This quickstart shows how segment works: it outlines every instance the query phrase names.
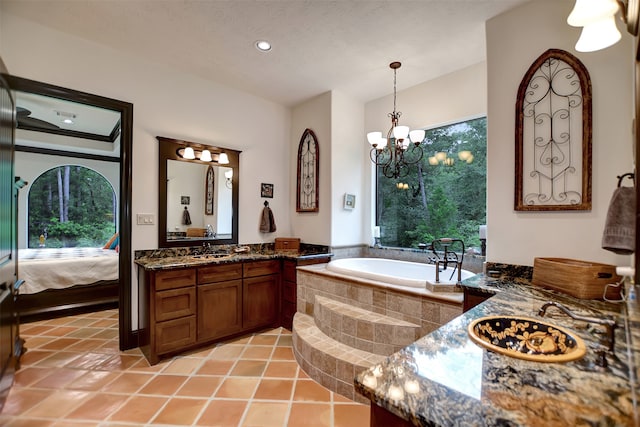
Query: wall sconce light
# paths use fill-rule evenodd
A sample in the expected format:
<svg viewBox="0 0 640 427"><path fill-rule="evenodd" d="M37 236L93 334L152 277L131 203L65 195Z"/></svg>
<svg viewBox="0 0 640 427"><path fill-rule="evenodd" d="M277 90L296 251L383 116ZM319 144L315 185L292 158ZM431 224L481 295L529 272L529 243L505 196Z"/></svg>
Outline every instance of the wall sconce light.
<svg viewBox="0 0 640 427"><path fill-rule="evenodd" d="M230 170L225 171L224 175L225 177L225 184L227 188L231 189L232 187L232 181L233 173L233 169L228 169Z"/></svg>
<svg viewBox="0 0 640 427"><path fill-rule="evenodd" d="M619 2L615 0L576 0L574 7L567 19L568 24L575 27L583 27L580 37L575 46L576 50L580 52L590 52L600 50L608 47L618 42L621 38L621 34L618 30L615 20L615 16L620 8ZM623 18L626 18L624 10L624 4L620 3L623 7Z"/></svg>
<svg viewBox="0 0 640 427"><path fill-rule="evenodd" d="M190 146L186 146L177 150L177 155L184 159L191 160L199 160L205 162L215 162L219 164L228 164L229 162L228 155L224 152L216 152L212 153L210 149L204 149L194 148Z"/></svg>

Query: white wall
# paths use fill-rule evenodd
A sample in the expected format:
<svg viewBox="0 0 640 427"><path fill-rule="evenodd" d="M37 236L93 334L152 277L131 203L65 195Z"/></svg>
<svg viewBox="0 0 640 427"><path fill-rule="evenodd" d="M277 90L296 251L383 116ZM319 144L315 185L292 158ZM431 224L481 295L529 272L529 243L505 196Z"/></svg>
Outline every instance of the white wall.
<svg viewBox="0 0 640 427"><path fill-rule="evenodd" d="M356 245L365 241L363 218L368 214L368 206L362 203L367 199L363 180L365 169L363 165L361 145L363 136L364 106L360 103L337 91L332 91L331 115L332 119L331 162L331 199L332 203L331 232L331 246L336 247L348 245ZM346 193L356 195L355 209L351 210L344 209L344 197Z"/></svg>
<svg viewBox="0 0 640 427"><path fill-rule="evenodd" d="M488 221L487 260L533 266L534 257L564 257L629 266L630 259L601 249L601 239L609 201L617 184L616 176L632 170L632 137L633 93L632 66L633 53L631 36L619 25L623 33L623 41L605 50L589 53L576 53L574 46L580 34L580 29L567 26L566 19L574 4L572 0L534 1L487 22L488 126ZM549 48L562 49L575 55L584 63L591 77L593 101L593 115L592 210L588 212L515 212L513 208L515 157L515 104L518 86L530 65Z"/></svg>
<svg viewBox="0 0 640 427"><path fill-rule="evenodd" d="M292 236L300 238L302 242L326 245L331 245L331 215L333 199L332 192L331 168L332 150L332 129L331 118L332 92L327 92L297 106L293 109L289 151L288 155L291 174L289 178L291 221ZM318 212L296 212L297 154L301 136L307 128L311 129L315 134L318 140L319 164L319 193Z"/></svg>
<svg viewBox="0 0 640 427"><path fill-rule="evenodd" d="M43 173L53 168L64 165L80 165L91 169L99 173L109 181L116 194L118 206L120 202L119 193L119 163L101 161L60 156L51 156L34 153L15 151L15 175L28 182L28 185L21 190L18 194L18 211L24 213L28 212L28 193L34 181ZM26 215L18 215L18 248L22 249L27 247L27 219Z"/></svg>
<svg viewBox="0 0 640 427"><path fill-rule="evenodd" d="M403 113L399 121L401 125L408 125L411 129L432 128L455 122L487 115L487 83L486 64L482 62L410 88L397 91L397 110ZM374 167L369 158L370 147L366 139L366 132L381 131L386 134L392 124L388 115L393 109L393 94L370 102L365 105L365 130L361 139L361 156L369 172L365 175L365 188L370 189L364 202L368 208L363 217L365 243L372 244L372 229L375 219L375 202ZM400 86L402 79L402 66L397 72L397 81ZM390 90L393 89L393 71L389 69Z"/></svg>

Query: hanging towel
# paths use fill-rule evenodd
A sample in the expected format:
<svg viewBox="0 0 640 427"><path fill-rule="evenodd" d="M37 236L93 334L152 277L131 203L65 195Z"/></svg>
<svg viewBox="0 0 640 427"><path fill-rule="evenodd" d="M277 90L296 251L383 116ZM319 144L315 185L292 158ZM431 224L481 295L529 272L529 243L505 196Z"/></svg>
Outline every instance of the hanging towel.
<svg viewBox="0 0 640 427"><path fill-rule="evenodd" d="M614 192L609 205L602 241L602 248L622 255L629 255L633 253L635 249L635 231L636 191L635 187L618 187Z"/></svg>
<svg viewBox="0 0 640 427"><path fill-rule="evenodd" d="M276 232L276 226L274 216L272 210L267 206L265 206L262 212L260 224L259 231L265 233Z"/></svg>
<svg viewBox="0 0 640 427"><path fill-rule="evenodd" d="M186 206L185 207L183 213L183 217L182 221L183 225L191 225L192 223L190 218L190 214Z"/></svg>

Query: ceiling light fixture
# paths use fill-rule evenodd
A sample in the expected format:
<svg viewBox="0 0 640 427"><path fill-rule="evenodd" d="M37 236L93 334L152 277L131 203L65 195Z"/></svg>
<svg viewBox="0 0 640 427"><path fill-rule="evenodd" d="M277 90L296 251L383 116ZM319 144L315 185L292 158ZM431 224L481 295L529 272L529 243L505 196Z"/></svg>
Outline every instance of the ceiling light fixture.
<svg viewBox="0 0 640 427"><path fill-rule="evenodd" d="M56 112L57 116L61 117L62 122L68 124L74 124L73 118L74 119L77 117L76 114L62 111L54 110Z"/></svg>
<svg viewBox="0 0 640 427"><path fill-rule="evenodd" d="M425 131L421 129L410 131L408 126L399 126L399 118L402 113L396 110L396 75L397 69L401 67L401 62L393 62L388 66L394 70L393 107L393 111L387 115L391 118L391 127L387 133L386 138L382 136L382 132L368 132L367 137L368 141L372 148L370 152L370 157L373 163L377 166L381 166L383 175L389 178L396 178L408 176L409 170L409 166L418 162L422 159L423 151L420 145L424 139L425 135Z"/></svg>
<svg viewBox="0 0 640 427"><path fill-rule="evenodd" d="M255 45L258 50L262 52L267 52L271 50L272 48L271 44L268 41L264 40L260 40L256 42Z"/></svg>

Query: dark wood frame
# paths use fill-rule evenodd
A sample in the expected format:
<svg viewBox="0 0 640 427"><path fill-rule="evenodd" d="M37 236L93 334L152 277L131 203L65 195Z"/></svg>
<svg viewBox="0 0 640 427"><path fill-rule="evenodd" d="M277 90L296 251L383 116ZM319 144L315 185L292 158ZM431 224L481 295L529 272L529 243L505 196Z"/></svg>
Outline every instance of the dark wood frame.
<svg viewBox="0 0 640 427"><path fill-rule="evenodd" d="M238 244L239 190L240 151L217 147L170 138L157 136L159 143L159 181L158 242L159 248L170 247L201 246L205 243L224 244ZM210 162L204 162L197 159L192 160L184 159L178 155L178 150L188 145L199 150L207 149L214 153L225 152L229 159L229 164L220 165L233 169L232 186L232 207L233 211L232 222L232 237L228 239L215 239L171 240L167 240L167 160L176 160L195 163L208 164Z"/></svg>
<svg viewBox="0 0 640 427"><path fill-rule="evenodd" d="M133 104L127 102L18 77L7 75L7 80L12 90L40 94L64 100L86 104L116 111L121 114L120 153L120 181L119 196L120 200L119 219L120 246L119 265L119 281L111 283L111 288L102 289L109 295L104 298L100 297L96 300L96 289L105 284L91 285L51 291L55 292L56 298L48 294L23 299L24 295L18 298L18 305L23 304L27 305L34 315L56 317L68 314L72 311L87 311L102 308L106 305L119 306L119 344L121 350L137 347L137 334L132 329L131 267L132 263L131 229L132 165ZM67 295L71 298L72 304L64 304L57 300L64 300Z"/></svg>
<svg viewBox="0 0 640 427"><path fill-rule="evenodd" d="M515 177L515 186L514 209L518 211L554 211L577 210L591 210L592 182L591 175L592 153L592 91L590 78L587 69L577 57L565 51L557 49L550 49L545 52L530 66L522 80L518 89L516 104L515 150L516 154ZM523 106L527 88L533 76L544 62L552 58L558 59L567 63L576 73L580 81L582 93L582 188L582 199L580 204L552 205L529 205L524 202L523 181L524 168L523 163L523 135L524 121Z"/></svg>
<svg viewBox="0 0 640 427"><path fill-rule="evenodd" d="M315 134L312 130L307 128L303 133L298 146L297 161L297 174L296 197L296 212L319 212L319 147L318 140ZM314 190L315 198L314 206L310 208L303 208L301 205L301 184L302 158L302 151L304 143L308 136L310 138L315 147L315 186Z"/></svg>

